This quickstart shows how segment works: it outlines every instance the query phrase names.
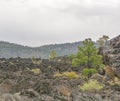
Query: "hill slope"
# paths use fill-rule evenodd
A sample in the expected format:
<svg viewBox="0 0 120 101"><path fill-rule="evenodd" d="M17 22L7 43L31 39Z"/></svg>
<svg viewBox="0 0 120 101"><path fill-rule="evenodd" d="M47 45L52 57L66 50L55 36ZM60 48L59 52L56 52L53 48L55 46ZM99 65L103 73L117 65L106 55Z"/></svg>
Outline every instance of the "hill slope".
<svg viewBox="0 0 120 101"><path fill-rule="evenodd" d="M16 58L14 57L19 57L26 58L34 56L35 57L48 58L50 51L55 50L57 54L57 56L61 56L71 54L77 52L77 47L81 45L82 45L82 44L81 40L80 42L69 43L61 44L45 45L40 47L34 47L34 48L32 47L24 46L12 43L1 41L0 42L0 58L8 58L12 57Z"/></svg>

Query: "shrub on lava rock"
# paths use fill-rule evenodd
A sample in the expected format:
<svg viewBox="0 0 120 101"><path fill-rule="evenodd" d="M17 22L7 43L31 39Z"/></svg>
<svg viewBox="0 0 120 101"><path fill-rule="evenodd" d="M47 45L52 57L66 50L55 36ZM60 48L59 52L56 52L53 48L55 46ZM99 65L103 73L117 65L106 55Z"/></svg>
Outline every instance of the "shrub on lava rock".
<svg viewBox="0 0 120 101"><path fill-rule="evenodd" d="M88 80L90 81L86 82L81 86L79 86L80 88L80 90L85 91L90 91L97 90L98 91L104 88L105 85L101 83L100 83L96 80Z"/></svg>
<svg viewBox="0 0 120 101"><path fill-rule="evenodd" d="M29 70L35 74L37 74L41 73L41 70L38 68L34 68L36 69Z"/></svg>
<svg viewBox="0 0 120 101"><path fill-rule="evenodd" d="M69 72L68 71L64 72L61 73L57 72L54 74L54 77L63 77L64 76L70 78L79 78L80 76L80 75L73 71Z"/></svg>
<svg viewBox="0 0 120 101"><path fill-rule="evenodd" d="M93 68L84 68L83 71L83 75L88 78L93 74L97 73L97 70Z"/></svg>

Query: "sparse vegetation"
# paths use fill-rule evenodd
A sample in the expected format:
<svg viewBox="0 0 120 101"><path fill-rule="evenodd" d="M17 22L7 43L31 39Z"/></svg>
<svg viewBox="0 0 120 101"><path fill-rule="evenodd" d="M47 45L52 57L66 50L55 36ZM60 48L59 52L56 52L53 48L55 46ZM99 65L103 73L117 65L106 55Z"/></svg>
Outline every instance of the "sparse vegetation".
<svg viewBox="0 0 120 101"><path fill-rule="evenodd" d="M104 88L105 85L101 83L100 83L96 80L91 80L89 81L84 83L83 86L79 86L80 88L80 90L84 91L88 91L97 90L98 91Z"/></svg>
<svg viewBox="0 0 120 101"><path fill-rule="evenodd" d="M97 40L97 41L100 47L102 47L104 45L108 44L108 42L109 36L105 35L104 35Z"/></svg>
<svg viewBox="0 0 120 101"><path fill-rule="evenodd" d="M120 81L119 78L115 77L114 83L113 81L109 81L109 84L112 85L120 85Z"/></svg>
<svg viewBox="0 0 120 101"><path fill-rule="evenodd" d="M83 71L83 75L88 78L89 77L93 74L97 73L97 70L94 68L84 68Z"/></svg>
<svg viewBox="0 0 120 101"><path fill-rule="evenodd" d="M60 77L65 76L69 78L79 78L81 76L77 74L77 73L73 71L69 72L67 71L62 73L56 72L54 75L54 77Z"/></svg>
<svg viewBox="0 0 120 101"><path fill-rule="evenodd" d="M36 59L33 55L33 57L31 59L34 65L35 64L41 64L41 61Z"/></svg>
<svg viewBox="0 0 120 101"><path fill-rule="evenodd" d="M58 55L57 54L55 50L53 50L50 52L49 59L54 58Z"/></svg>
<svg viewBox="0 0 120 101"><path fill-rule="evenodd" d="M12 65L14 65L14 63L12 62L8 62Z"/></svg>
<svg viewBox="0 0 120 101"><path fill-rule="evenodd" d="M99 47L102 47L104 45L104 41L103 38L99 38L97 41L97 42L99 45Z"/></svg>
<svg viewBox="0 0 120 101"><path fill-rule="evenodd" d="M106 45L109 38L109 36L105 35L103 35L102 38L104 39L105 43Z"/></svg>
<svg viewBox="0 0 120 101"><path fill-rule="evenodd" d="M36 69L29 70L35 74L37 74L41 73L41 70L38 68L34 68Z"/></svg>

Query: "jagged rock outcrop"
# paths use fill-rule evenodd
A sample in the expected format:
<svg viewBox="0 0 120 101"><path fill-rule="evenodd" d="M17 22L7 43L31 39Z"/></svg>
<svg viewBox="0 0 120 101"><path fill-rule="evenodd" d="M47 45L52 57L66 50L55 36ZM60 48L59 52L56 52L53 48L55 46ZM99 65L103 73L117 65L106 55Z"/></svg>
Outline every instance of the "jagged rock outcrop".
<svg viewBox="0 0 120 101"><path fill-rule="evenodd" d="M116 71L117 76L119 76L120 78L120 35L114 38L109 41L109 44L108 44L104 46L99 48L99 54L102 54L103 56L103 60L104 64L109 65L110 65L116 68L115 73Z"/></svg>
<svg viewBox="0 0 120 101"><path fill-rule="evenodd" d="M99 54L103 55L103 57L104 63L110 65L114 67L120 67L120 35L114 38L109 41L109 44L108 44L104 46L99 48Z"/></svg>
<svg viewBox="0 0 120 101"><path fill-rule="evenodd" d="M118 36L117 37L112 39L111 41L110 39L110 45L112 48L111 55L113 56L110 58L112 61L112 65L115 67L120 67L120 35Z"/></svg>

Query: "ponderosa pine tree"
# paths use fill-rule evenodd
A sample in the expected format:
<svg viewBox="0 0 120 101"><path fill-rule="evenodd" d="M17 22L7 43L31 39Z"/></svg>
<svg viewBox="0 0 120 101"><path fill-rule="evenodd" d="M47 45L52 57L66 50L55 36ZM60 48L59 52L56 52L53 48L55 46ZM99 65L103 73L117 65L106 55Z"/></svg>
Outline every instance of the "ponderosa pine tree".
<svg viewBox="0 0 120 101"><path fill-rule="evenodd" d="M104 36L100 37L97 41L100 47L104 46L102 45L107 45L108 43L109 36L105 35L102 35Z"/></svg>
<svg viewBox="0 0 120 101"><path fill-rule="evenodd" d="M79 46L78 49L78 51L75 58L73 58L72 63L74 65L76 65L80 64L81 66L81 64L85 66L85 68L95 68L96 69L98 67L102 67L103 66L102 61L102 56L97 54L98 53L98 49L94 46L94 42L89 38L90 39L85 39L83 42L83 46Z"/></svg>

